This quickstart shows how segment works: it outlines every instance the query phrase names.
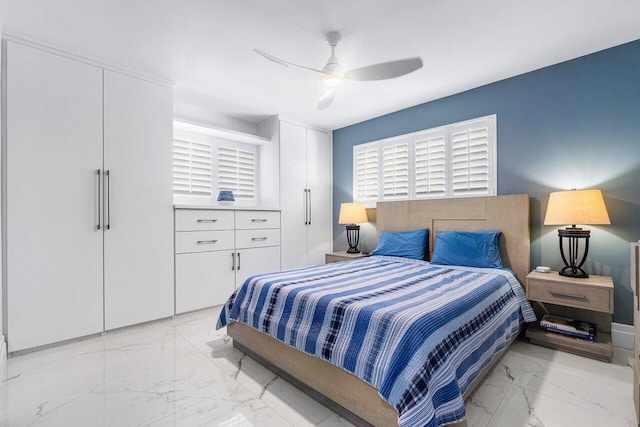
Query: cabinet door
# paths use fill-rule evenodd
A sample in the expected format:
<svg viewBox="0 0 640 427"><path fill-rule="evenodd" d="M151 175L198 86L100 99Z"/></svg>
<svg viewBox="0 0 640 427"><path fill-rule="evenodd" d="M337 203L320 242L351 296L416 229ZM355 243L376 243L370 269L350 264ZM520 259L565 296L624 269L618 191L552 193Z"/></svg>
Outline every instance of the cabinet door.
<svg viewBox="0 0 640 427"><path fill-rule="evenodd" d="M307 266L306 240L308 212L306 212L306 165L307 161L306 144L306 128L285 122L280 123L280 153L281 157L280 174L281 198L281 222L282 226L281 237L282 269L289 269Z"/></svg>
<svg viewBox="0 0 640 427"><path fill-rule="evenodd" d="M172 88L105 70L104 79L104 163L109 175L106 179L106 222L109 226L105 231L105 329L111 329L170 316L174 314L172 174Z"/></svg>
<svg viewBox="0 0 640 427"><path fill-rule="evenodd" d="M236 287L237 289L245 282L248 277L258 274L276 271L280 271L280 247L274 246L270 247L245 249L238 249L236 252L237 256Z"/></svg>
<svg viewBox="0 0 640 427"><path fill-rule="evenodd" d="M235 290L235 272L232 270L234 251L214 251L208 252L181 254L176 254L176 313L181 313L223 304Z"/></svg>
<svg viewBox="0 0 640 427"><path fill-rule="evenodd" d="M307 240L308 265L321 264L325 262L325 254L331 251L332 219L331 176L332 172L331 163L331 148L329 134L313 130L307 130L307 177L308 187L311 191L310 208L311 214Z"/></svg>
<svg viewBox="0 0 640 427"><path fill-rule="evenodd" d="M103 328L102 269L102 230L97 229L99 217L98 180L97 170L102 168L102 69L12 42L7 42L7 121L6 125L7 151L7 322L9 351L11 352L100 332Z"/></svg>

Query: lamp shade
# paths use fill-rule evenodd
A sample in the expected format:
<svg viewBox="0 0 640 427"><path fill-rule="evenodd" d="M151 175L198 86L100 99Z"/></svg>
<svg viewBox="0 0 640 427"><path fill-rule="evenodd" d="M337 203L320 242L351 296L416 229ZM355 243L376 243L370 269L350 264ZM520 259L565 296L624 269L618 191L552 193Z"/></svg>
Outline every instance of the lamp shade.
<svg viewBox="0 0 640 427"><path fill-rule="evenodd" d="M342 203L341 205L339 217L339 224L352 224L363 223L368 221L366 210L363 204L359 203Z"/></svg>
<svg viewBox="0 0 640 427"><path fill-rule="evenodd" d="M550 195L544 222L545 225L552 225L583 224L585 225L610 224L610 220L608 214L601 190L595 189L588 190L577 190L563 191L550 193Z"/></svg>

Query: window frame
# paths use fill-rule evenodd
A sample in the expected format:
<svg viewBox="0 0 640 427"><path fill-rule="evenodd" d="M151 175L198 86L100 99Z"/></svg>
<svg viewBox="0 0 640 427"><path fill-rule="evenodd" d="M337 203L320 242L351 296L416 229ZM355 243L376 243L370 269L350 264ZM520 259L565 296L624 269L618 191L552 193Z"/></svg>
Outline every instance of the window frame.
<svg viewBox="0 0 640 427"><path fill-rule="evenodd" d="M468 197L485 196L493 196L497 194L497 115L493 114L460 122L423 130L357 145L353 146L353 200L364 204L368 207L375 207L376 201L409 200ZM473 129L486 128L487 136L486 163L486 190L470 191L462 193L453 190L453 137L455 132L465 129ZM431 135L444 137L444 192L439 192L432 194L418 194L416 163L416 144L429 137ZM408 140L409 164L409 191L407 195L384 196L384 148L392 144ZM375 149L378 153L378 169L376 178L378 182L378 195L376 199L359 197L358 186L359 181L357 160L358 154L364 151L371 151Z"/></svg>

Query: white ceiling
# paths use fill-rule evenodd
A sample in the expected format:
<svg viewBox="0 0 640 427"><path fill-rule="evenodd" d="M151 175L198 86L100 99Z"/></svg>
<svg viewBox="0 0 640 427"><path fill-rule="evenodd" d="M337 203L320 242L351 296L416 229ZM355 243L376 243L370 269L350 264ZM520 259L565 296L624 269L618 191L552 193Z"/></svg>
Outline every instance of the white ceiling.
<svg viewBox="0 0 640 427"><path fill-rule="evenodd" d="M21 35L106 63L174 80L176 103L254 123L276 114L328 129L334 129L634 40L640 39L640 1L636 0L486 0L481 2L464 0L31 0L0 0L0 20L4 32ZM330 54L323 35L330 30L342 31L343 37L336 54L343 65L350 68L412 56L422 56L425 66L415 73L392 80L373 82L347 82L339 88L334 104L326 110L316 111L320 87L318 74L276 65L251 52L254 47L287 60L320 69Z"/></svg>

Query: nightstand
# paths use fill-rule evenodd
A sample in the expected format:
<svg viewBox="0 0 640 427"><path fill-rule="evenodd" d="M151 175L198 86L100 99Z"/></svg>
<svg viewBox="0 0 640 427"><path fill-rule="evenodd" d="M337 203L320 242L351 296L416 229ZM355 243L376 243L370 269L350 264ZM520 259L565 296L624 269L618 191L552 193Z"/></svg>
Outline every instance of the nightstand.
<svg viewBox="0 0 640 427"><path fill-rule="evenodd" d="M352 254L354 253L348 253L345 251L336 251L338 252L328 253L325 256L325 264L336 262L356 259L366 257L370 255L364 255L361 253Z"/></svg>
<svg viewBox="0 0 640 427"><path fill-rule="evenodd" d="M611 326L613 309L614 291L613 281L610 277L591 275L587 278L572 278L561 276L556 272L541 273L534 270L527 276L526 285L526 298L535 303L536 314L540 318L547 313L591 322L597 324L596 335L596 342L589 341L544 331L537 326L531 324L527 330L526 335L532 343L572 353L605 361L610 361L613 356L613 348L611 336Z"/></svg>

